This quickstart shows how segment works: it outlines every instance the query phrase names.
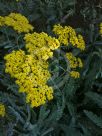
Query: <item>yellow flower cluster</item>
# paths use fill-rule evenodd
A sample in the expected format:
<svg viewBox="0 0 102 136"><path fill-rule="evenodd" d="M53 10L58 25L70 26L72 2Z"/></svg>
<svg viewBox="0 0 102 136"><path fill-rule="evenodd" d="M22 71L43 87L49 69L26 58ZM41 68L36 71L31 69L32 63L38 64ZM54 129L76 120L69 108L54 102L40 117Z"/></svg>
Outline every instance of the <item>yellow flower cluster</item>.
<svg viewBox="0 0 102 136"><path fill-rule="evenodd" d="M4 22L4 18L0 16L0 26L3 26Z"/></svg>
<svg viewBox="0 0 102 136"><path fill-rule="evenodd" d="M6 26L4 25L8 26L13 27L13 29L19 33L24 32L24 33L28 33L28 32L33 30L33 26L29 24L29 22L26 17L22 15L19 13L11 13L7 16L3 17L0 16L0 26Z"/></svg>
<svg viewBox="0 0 102 136"><path fill-rule="evenodd" d="M75 31L72 27L68 26L62 27L59 23L58 25L54 25L53 31L57 36L58 34L58 40L59 40L61 44L68 45L69 43L73 46L79 48L81 50L85 50L85 42L82 36L80 35L77 36L76 32Z"/></svg>
<svg viewBox="0 0 102 136"><path fill-rule="evenodd" d="M26 48L30 54L34 54L32 55L37 56L38 59L41 59L46 60L51 57L53 56L53 50L56 50L60 45L59 41L58 40L58 39L52 37L47 35L46 33L42 32L43 33L38 33L34 32L33 34L27 33L29 34L26 34L24 38L26 42Z"/></svg>
<svg viewBox="0 0 102 136"><path fill-rule="evenodd" d="M74 46L81 49L82 50L84 50L85 46L85 44L82 36L80 35L76 36L76 33L74 29L70 27L63 27L59 25L55 25L53 30L57 35L58 33L59 38L57 40L55 37L47 36L49 35L43 32L39 33L34 32L33 34L29 33L30 30L33 30L33 28L29 23L27 19L23 16L20 14L12 13L8 16L2 17L0 17L0 26L4 25L11 26L17 31L20 33L22 32L26 32L28 34L25 34L24 39L25 41L27 52L23 51L24 50L13 51L9 54L7 54L4 58L6 62L5 65L5 72L10 74L12 78L16 79L15 82L19 87L19 92L21 93L25 93L26 95L26 102L31 104L31 107L37 107L41 105L45 104L46 101L49 100L53 99L53 88L47 85L47 81L51 76L48 70L49 65L47 60L53 56L53 51L59 48L60 44L66 44L70 43ZM68 58L70 65L71 69L74 69L78 67L82 67L83 65L81 59L73 56L72 53L67 53L66 56ZM76 71L72 71L71 70L70 75L75 78L77 78L81 75Z"/></svg>
<svg viewBox="0 0 102 136"><path fill-rule="evenodd" d="M0 104L0 116L4 117L5 115L5 107L1 102Z"/></svg>
<svg viewBox="0 0 102 136"><path fill-rule="evenodd" d="M102 36L102 23L100 23L100 30L99 31Z"/></svg>
<svg viewBox="0 0 102 136"><path fill-rule="evenodd" d="M20 50L18 51L14 51L11 53L5 56L4 58L6 61L6 67L5 72L10 74L12 77L16 79L16 83L19 87L19 92L27 93L26 94L26 101L27 103L31 103L31 107L37 107L43 104L45 104L46 101L49 100L53 99L53 88L48 86L47 83L47 81L50 77L51 76L48 70L48 62L44 61L39 61L36 57L31 54L30 55L26 55L24 51Z"/></svg>
<svg viewBox="0 0 102 136"><path fill-rule="evenodd" d="M77 67L82 68L83 66L83 64L80 58L76 58L71 52L67 53L66 52L66 56L69 62L69 63L71 69L76 69ZM80 75L79 72L75 71L71 71L70 73L71 77L78 78L79 78Z"/></svg>
<svg viewBox="0 0 102 136"><path fill-rule="evenodd" d="M80 77L80 73L76 71L71 71L70 74L71 77L75 78L79 78Z"/></svg>
<svg viewBox="0 0 102 136"><path fill-rule="evenodd" d="M66 54L66 58L67 56L70 66L70 68L75 68L79 67L82 68L83 66L83 64L80 58L76 58L71 52L67 53Z"/></svg>

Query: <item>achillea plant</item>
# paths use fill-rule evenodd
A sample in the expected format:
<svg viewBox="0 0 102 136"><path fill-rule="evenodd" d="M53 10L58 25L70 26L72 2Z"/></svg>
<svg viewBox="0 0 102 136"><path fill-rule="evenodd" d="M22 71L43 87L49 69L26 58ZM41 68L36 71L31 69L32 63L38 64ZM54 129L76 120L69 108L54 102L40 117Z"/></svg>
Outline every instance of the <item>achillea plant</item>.
<svg viewBox="0 0 102 136"><path fill-rule="evenodd" d="M101 95L102 85L102 51L101 47L102 43L101 36L102 38L102 24L101 22L98 29L96 28L97 22L102 19L101 16L101 2L98 4L94 1L85 0L80 2L76 0L12 0L1 0L0 9L0 49L0 100L1 104L0 111L0 136L6 135L13 136L45 136L49 135L60 136L60 135L67 136L65 135L74 136L78 135L87 136L102 136L102 99ZM33 29L35 25L36 33ZM58 22L62 24L55 25ZM12 14L6 15L11 12ZM66 26L70 24L72 26ZM85 50L86 46L87 44L87 49ZM53 30L51 31L52 26Z"/></svg>
<svg viewBox="0 0 102 136"><path fill-rule="evenodd" d="M47 100L52 100L53 98L54 92L53 87L49 86L48 87L47 81L51 78L51 74L49 71L49 59L53 57L53 51L58 49L58 47L61 51L60 46L67 45L70 43L73 47L78 48L81 50L85 50L85 43L82 36L81 35L77 35L75 31L72 27L68 26L63 27L60 25L55 25L53 29L53 31L57 36L58 34L58 39L54 37L49 36L48 34L43 32L41 33L33 32L35 33L27 33L31 30L33 30L33 27L31 26L26 18L20 14L16 13L11 13L11 14L5 17L1 17L1 26L5 25L10 26L19 33L24 32L29 34L25 34L24 38L25 42L25 49L26 51L23 50L13 51L9 54L7 54L4 58L6 62L5 65L5 72L11 75L11 77L15 79L15 83L19 86L19 92L25 93L26 95L26 103L30 103L31 107L37 107L46 103ZM76 79L80 77L80 73L76 70L83 67L83 64L80 58L75 57L71 52L67 52L65 56L62 57L66 57L69 62L69 65L72 71L68 71L70 76Z"/></svg>

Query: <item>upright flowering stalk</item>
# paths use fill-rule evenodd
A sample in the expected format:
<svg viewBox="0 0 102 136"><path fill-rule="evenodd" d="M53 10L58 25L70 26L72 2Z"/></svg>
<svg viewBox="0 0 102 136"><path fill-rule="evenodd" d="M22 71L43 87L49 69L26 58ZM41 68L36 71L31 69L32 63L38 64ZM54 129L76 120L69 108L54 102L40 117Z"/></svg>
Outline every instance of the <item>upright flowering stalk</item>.
<svg viewBox="0 0 102 136"><path fill-rule="evenodd" d="M86 50L85 49L85 42L82 36L83 35L78 34L78 36L75 31L72 27L68 26L63 27L59 24L57 25L55 25L53 29L53 31L56 35L57 36L60 43L61 44L65 46L69 46L69 44L73 47L80 49L82 51ZM83 66L83 64L80 58L76 58L71 52L67 52L69 53L65 53L67 54L65 55L69 62L70 68L71 68L70 75L70 76L74 78L78 78L80 77L80 73L77 71L75 70L78 68L82 68Z"/></svg>
<svg viewBox="0 0 102 136"><path fill-rule="evenodd" d="M78 68L82 68L83 66L83 64L80 58L76 58L71 52L67 53L66 54L66 58L68 59L70 67L72 71L70 72L70 76L75 78L79 78L80 77L80 73L75 70Z"/></svg>

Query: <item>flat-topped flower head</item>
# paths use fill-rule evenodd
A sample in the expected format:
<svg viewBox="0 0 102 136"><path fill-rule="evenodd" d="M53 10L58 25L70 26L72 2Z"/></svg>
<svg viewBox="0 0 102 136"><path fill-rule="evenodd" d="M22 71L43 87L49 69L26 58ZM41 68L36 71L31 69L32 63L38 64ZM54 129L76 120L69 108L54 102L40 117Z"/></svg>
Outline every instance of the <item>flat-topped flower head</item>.
<svg viewBox="0 0 102 136"><path fill-rule="evenodd" d="M19 87L19 92L21 93L25 93L26 95L26 102L31 104L31 107L37 107L41 105L45 104L46 101L49 100L53 99L53 88L48 86L47 83L48 80L51 76L49 70L48 72L48 67L49 65L47 61L41 61L31 54L24 54L26 53L22 50L17 50L19 51L14 51L4 57L4 58L6 61L5 68L5 72L10 74L12 78L15 78L15 82Z"/></svg>
<svg viewBox="0 0 102 136"><path fill-rule="evenodd" d="M72 27L68 26L66 26L62 27L59 23L58 25L54 25L53 30L54 33L58 36L58 40L59 40L61 44L66 45L70 44L75 47L80 49L81 50L85 50L85 42L82 36L80 35L77 36L77 35L75 31Z"/></svg>
<svg viewBox="0 0 102 136"><path fill-rule="evenodd" d="M19 13L10 13L9 15L4 17L0 17L0 26L7 26L11 27L16 31L19 33L23 33L21 32L27 33L33 30L33 26L29 24L29 22L27 18Z"/></svg>
<svg viewBox="0 0 102 136"><path fill-rule="evenodd" d="M47 35L47 34L43 32L41 33L37 33L35 32L31 34L29 33L25 35L24 39L26 43L26 48L30 54L34 54L33 55L38 57L40 59L46 60L52 57L53 55L53 51L57 49L60 45L59 41L57 41L59 40L55 38Z"/></svg>

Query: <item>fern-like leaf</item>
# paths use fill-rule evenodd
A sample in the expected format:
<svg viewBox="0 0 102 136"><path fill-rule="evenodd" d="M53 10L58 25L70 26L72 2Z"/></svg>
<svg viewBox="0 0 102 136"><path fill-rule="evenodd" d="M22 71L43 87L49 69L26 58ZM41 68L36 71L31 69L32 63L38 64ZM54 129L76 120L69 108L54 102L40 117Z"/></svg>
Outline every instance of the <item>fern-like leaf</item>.
<svg viewBox="0 0 102 136"><path fill-rule="evenodd" d="M84 110L84 112L89 119L96 125L101 128L102 128L102 117L100 116L99 118L97 115L90 111Z"/></svg>

